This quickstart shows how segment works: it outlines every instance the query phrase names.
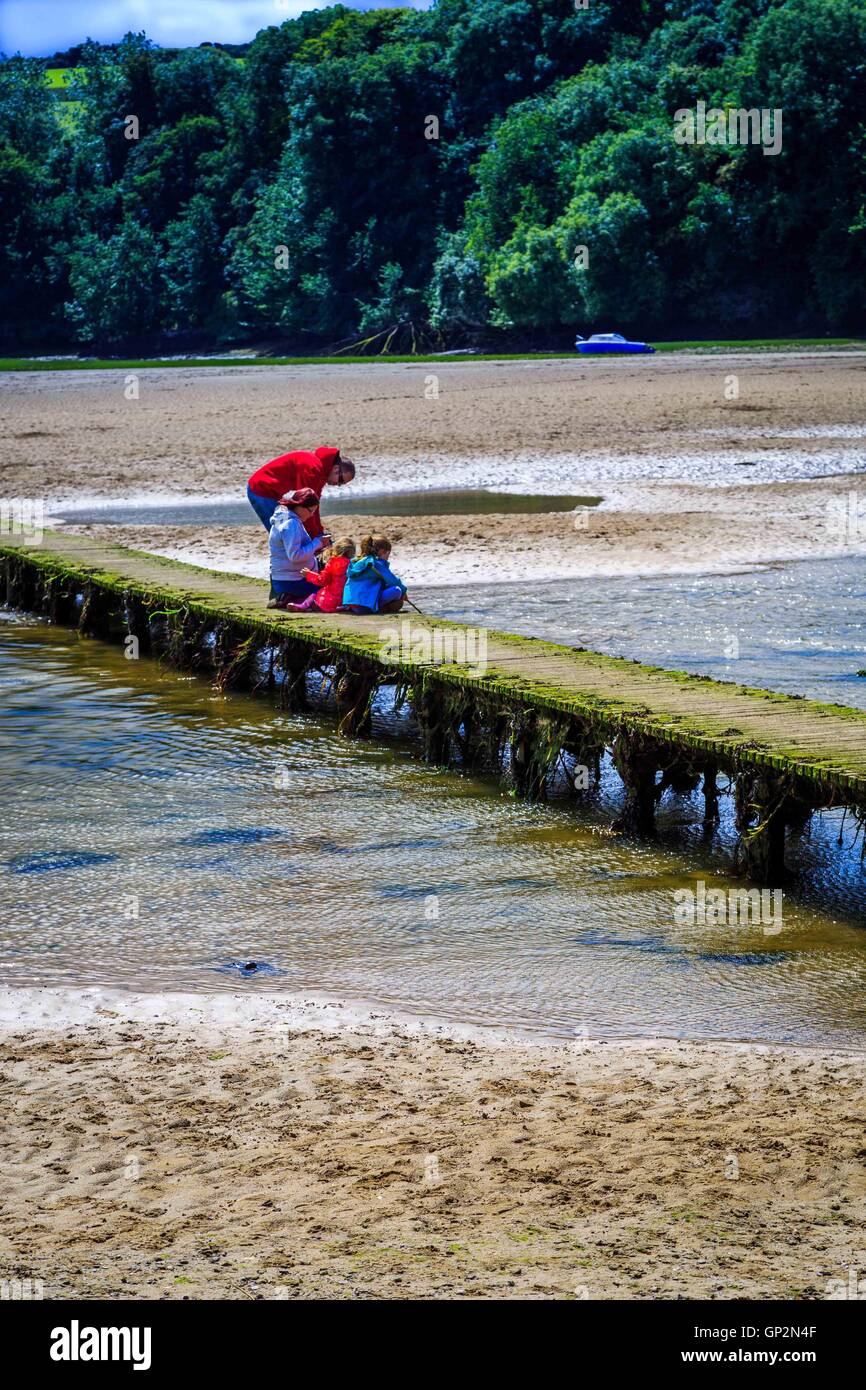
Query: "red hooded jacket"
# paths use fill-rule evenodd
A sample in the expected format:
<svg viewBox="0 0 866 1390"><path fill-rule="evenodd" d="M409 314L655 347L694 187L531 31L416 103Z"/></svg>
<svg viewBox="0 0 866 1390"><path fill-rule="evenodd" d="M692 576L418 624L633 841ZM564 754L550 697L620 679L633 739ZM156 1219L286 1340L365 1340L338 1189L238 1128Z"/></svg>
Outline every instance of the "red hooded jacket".
<svg viewBox="0 0 866 1390"><path fill-rule="evenodd" d="M317 607L326 612L335 612L342 604L347 570L350 562L347 556L332 556L327 562L323 570L317 573L311 571L306 576L308 581L320 587L314 601Z"/></svg>
<svg viewBox="0 0 866 1390"><path fill-rule="evenodd" d="M340 449L322 446L313 451L296 451L279 456L256 471L248 480L249 490L257 496L278 500L284 493L308 487L320 498L330 472L340 455ZM305 524L305 528L312 539L322 534L323 530L318 507Z"/></svg>

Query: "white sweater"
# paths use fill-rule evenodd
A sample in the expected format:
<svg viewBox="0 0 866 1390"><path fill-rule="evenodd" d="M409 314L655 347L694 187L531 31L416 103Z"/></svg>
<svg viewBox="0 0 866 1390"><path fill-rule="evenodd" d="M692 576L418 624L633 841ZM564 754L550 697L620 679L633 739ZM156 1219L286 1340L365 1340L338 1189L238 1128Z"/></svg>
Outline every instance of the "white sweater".
<svg viewBox="0 0 866 1390"><path fill-rule="evenodd" d="M294 511L280 505L274 512L269 533L270 571L272 579L283 580L303 580L302 568L312 568L314 559L321 547L321 539L311 540L306 530Z"/></svg>

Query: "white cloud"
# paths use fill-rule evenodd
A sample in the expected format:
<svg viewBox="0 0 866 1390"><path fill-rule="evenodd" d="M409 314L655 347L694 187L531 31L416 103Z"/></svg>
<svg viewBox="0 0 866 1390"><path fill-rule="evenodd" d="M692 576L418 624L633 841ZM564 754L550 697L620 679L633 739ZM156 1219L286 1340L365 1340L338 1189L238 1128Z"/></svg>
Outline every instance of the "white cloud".
<svg viewBox="0 0 866 1390"><path fill-rule="evenodd" d="M322 9L334 0L70 0L59 6L56 0L4 0L0 9L0 51L41 56L62 50L89 37L101 42L115 42L129 31L145 31L148 37L165 47L195 45L206 40L230 43L248 42L262 28L281 23L305 11ZM343 0L350 8L365 9L390 6L398 3L407 8L427 8L431 0Z"/></svg>

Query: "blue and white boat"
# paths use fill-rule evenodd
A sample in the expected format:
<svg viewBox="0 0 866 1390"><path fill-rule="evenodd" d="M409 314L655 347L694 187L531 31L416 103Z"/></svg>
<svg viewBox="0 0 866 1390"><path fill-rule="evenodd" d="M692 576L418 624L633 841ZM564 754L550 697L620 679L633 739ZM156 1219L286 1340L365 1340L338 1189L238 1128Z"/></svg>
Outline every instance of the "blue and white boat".
<svg viewBox="0 0 866 1390"><path fill-rule="evenodd" d="M628 340L619 334L594 334L588 340L578 335L575 342L575 346L578 352L584 354L607 354L611 353L642 354L653 353L657 350L646 343Z"/></svg>

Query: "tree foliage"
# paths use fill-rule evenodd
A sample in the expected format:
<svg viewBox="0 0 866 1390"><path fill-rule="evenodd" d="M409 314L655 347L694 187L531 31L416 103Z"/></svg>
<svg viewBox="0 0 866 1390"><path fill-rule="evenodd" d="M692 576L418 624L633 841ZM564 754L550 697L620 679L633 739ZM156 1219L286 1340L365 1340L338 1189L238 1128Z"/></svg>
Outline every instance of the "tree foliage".
<svg viewBox="0 0 866 1390"><path fill-rule="evenodd" d="M403 346L432 333L445 342L509 329L537 334L618 329L657 335L847 331L862 328L866 280L866 0L593 0L583 9L571 0L438 0L430 10L350 10L338 4L262 30L240 55L213 46L161 51L140 33L108 48L83 39L70 53L76 77L60 98L46 88L43 62L13 57L0 61L0 334L15 346L72 342L111 346L181 334L215 342L274 337L311 347L365 340ZM674 137L674 112L705 107L782 110L783 147L771 157L756 143L679 144Z"/></svg>

